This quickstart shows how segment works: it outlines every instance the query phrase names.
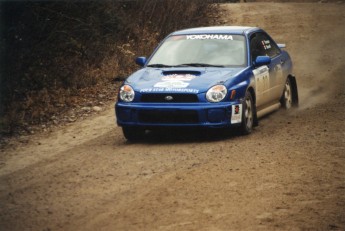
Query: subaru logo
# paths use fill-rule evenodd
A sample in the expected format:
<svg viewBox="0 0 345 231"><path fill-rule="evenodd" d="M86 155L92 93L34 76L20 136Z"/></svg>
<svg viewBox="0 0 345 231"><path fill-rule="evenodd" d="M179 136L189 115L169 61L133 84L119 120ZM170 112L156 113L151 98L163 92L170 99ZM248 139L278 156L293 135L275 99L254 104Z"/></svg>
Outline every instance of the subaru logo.
<svg viewBox="0 0 345 231"><path fill-rule="evenodd" d="M165 97L165 100L168 101L172 101L173 99L173 97L169 95Z"/></svg>

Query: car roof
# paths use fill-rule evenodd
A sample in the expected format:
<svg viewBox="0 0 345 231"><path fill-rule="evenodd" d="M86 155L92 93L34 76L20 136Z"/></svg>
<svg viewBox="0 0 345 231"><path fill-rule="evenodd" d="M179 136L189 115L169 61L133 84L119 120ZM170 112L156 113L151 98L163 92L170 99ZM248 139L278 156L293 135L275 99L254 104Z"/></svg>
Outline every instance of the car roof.
<svg viewBox="0 0 345 231"><path fill-rule="evenodd" d="M216 26L214 27L202 27L186 29L177 31L172 33L171 35L177 35L196 34L203 34L207 33L214 34L218 33L223 34L247 34L253 31L261 31L261 29L257 27L236 26Z"/></svg>

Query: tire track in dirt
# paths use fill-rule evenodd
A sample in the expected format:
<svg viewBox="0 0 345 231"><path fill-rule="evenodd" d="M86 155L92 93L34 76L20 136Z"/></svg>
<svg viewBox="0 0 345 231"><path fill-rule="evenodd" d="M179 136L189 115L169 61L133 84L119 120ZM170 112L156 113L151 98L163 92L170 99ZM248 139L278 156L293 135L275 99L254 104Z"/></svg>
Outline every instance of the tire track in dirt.
<svg viewBox="0 0 345 231"><path fill-rule="evenodd" d="M286 42L293 59L301 97L301 109L289 112L279 111L260 120L260 125L250 136L236 136L228 135L211 138L216 133L197 134L186 131L169 136L151 136L139 143L129 143L122 137L121 130L114 125L113 109L109 109L98 117L76 124L45 137L36 136L27 144L2 153L0 172L0 230L292 230L345 230L345 113L344 74L344 39L344 4L248 3L223 5L223 20L226 24L259 25L280 42Z"/></svg>

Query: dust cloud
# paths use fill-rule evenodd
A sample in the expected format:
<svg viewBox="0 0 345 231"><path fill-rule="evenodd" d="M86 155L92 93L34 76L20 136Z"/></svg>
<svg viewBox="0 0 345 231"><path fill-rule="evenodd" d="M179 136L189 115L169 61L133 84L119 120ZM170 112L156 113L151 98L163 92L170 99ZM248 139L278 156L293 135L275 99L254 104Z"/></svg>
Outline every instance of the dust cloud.
<svg viewBox="0 0 345 231"><path fill-rule="evenodd" d="M328 25L333 27L333 31L331 33L324 31L327 25L323 25L322 29L316 16L315 23L319 28L321 30L313 29L308 32L301 32L301 36L307 39L303 50L294 50L292 51L298 53L298 58L293 62L297 66L296 70L297 74L297 81L302 80L298 86L299 90L300 103L299 110L308 109L317 105L326 103L335 98L344 94L345 80L345 69L344 60L345 48L342 44L345 38L345 33L342 26L345 24L344 18L339 18L338 22L333 25ZM335 18L333 21L337 21Z"/></svg>
<svg viewBox="0 0 345 231"><path fill-rule="evenodd" d="M345 66L338 66L336 70L332 71L328 71L327 73L321 72L311 77L315 79L311 82L316 84L308 87L304 86L298 88L300 101L299 110L304 110L313 107L317 105L326 103L331 100L335 98L345 94L344 92L345 82Z"/></svg>

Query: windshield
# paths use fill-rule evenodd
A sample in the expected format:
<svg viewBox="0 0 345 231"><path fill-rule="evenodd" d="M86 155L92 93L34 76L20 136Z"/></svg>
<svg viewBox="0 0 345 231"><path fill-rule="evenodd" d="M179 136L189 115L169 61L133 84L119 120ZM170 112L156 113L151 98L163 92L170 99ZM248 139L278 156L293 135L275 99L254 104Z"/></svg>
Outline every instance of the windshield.
<svg viewBox="0 0 345 231"><path fill-rule="evenodd" d="M218 34L199 34L197 35L183 35L171 36L167 39L164 42L154 54L147 66L167 67L172 66L226 66L246 66L246 49L244 36L240 35Z"/></svg>

